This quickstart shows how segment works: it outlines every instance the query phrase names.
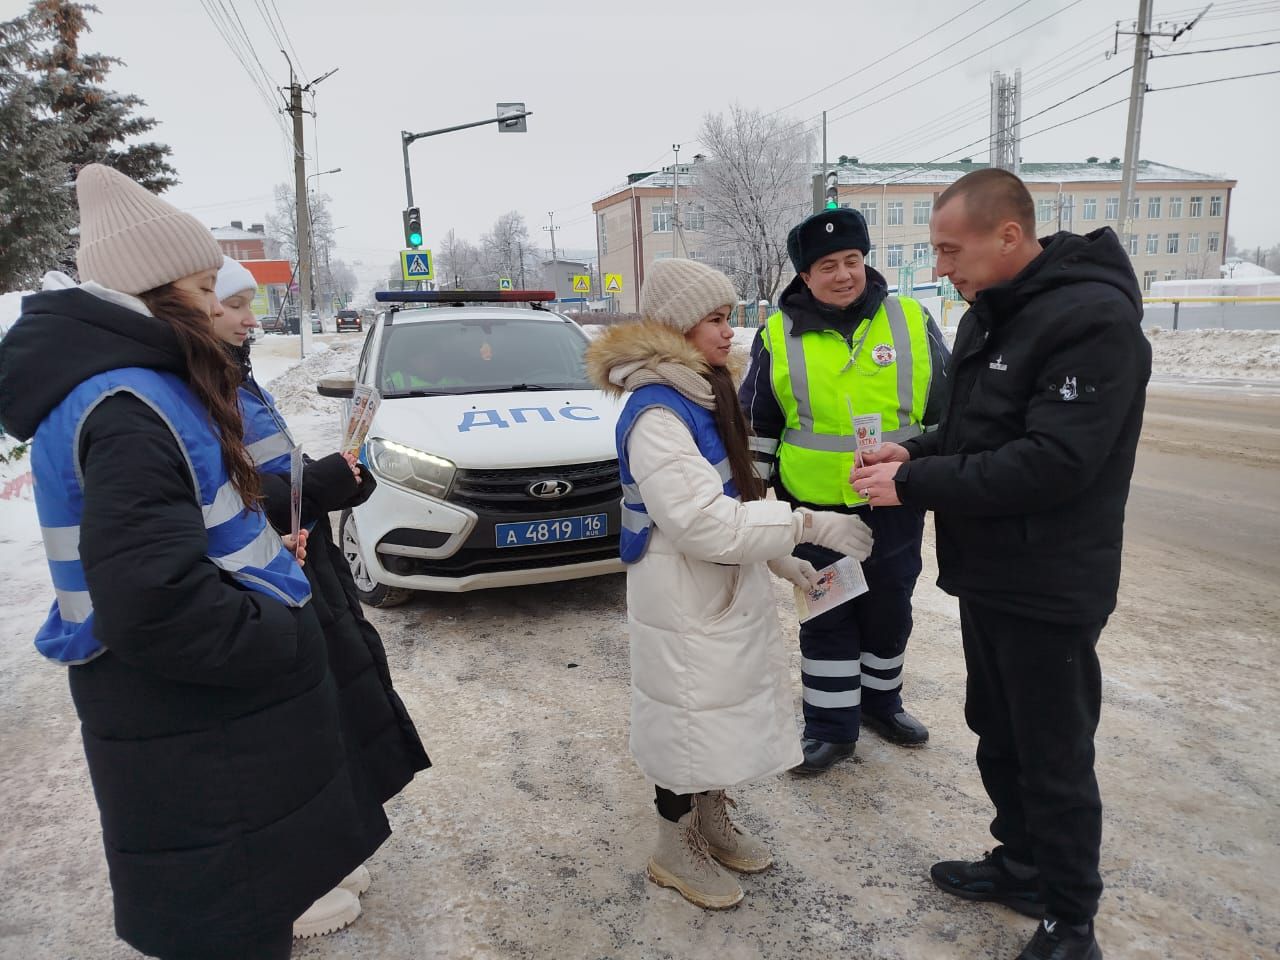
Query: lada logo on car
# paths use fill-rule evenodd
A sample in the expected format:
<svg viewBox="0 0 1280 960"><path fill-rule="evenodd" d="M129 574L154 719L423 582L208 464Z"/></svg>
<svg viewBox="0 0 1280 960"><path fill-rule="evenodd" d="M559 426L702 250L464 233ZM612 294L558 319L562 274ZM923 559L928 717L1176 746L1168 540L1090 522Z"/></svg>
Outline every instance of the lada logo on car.
<svg viewBox="0 0 1280 960"><path fill-rule="evenodd" d="M573 489L573 484L567 480L554 479L537 481L531 484L527 489L531 496L541 499L557 499L567 496Z"/></svg>

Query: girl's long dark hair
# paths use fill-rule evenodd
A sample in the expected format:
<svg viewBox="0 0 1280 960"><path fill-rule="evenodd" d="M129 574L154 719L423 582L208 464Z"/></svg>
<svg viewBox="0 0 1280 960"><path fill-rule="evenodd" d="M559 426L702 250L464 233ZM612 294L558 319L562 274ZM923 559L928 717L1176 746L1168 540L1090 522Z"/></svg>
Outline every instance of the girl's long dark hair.
<svg viewBox="0 0 1280 960"><path fill-rule="evenodd" d="M702 375L710 382L715 398L714 419L725 447L733 479L743 502L762 499L764 494L764 485L755 474L749 444L750 433L731 374L727 368L713 366Z"/></svg>
<svg viewBox="0 0 1280 960"><path fill-rule="evenodd" d="M236 391L241 379L238 368L214 333L210 316L172 283L138 295L157 318L167 323L177 336L187 362L187 379L191 388L206 409L219 440L223 459L229 478L247 509L257 509L261 498L261 487L259 477L244 444L244 430Z"/></svg>

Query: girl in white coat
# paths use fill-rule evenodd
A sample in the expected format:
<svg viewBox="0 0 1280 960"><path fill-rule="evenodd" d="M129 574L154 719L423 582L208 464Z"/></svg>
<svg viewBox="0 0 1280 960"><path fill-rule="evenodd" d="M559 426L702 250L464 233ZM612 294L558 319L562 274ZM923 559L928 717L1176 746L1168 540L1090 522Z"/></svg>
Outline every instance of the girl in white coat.
<svg viewBox="0 0 1280 960"><path fill-rule="evenodd" d="M861 559L871 551L871 533L855 516L802 510L766 498L752 468L747 429L728 367L733 333L728 321L736 293L725 275L694 261L671 259L653 263L641 293L642 322L609 328L588 348L587 363L592 379L606 392L630 394L618 423L617 442L623 485L622 556L627 562L632 681L631 750L640 768L655 784L660 833L647 876L705 908L731 907L744 897L740 885L721 865L747 874L769 868L773 859L764 845L730 820L725 789L781 772L800 763L787 652L781 640L769 570L800 586L816 581L813 566L790 555L796 543L813 542Z"/></svg>

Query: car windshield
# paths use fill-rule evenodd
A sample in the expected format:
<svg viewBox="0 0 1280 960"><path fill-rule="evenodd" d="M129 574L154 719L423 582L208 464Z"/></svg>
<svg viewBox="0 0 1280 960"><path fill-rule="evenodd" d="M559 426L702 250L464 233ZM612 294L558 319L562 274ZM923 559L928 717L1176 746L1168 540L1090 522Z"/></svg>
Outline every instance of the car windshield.
<svg viewBox="0 0 1280 960"><path fill-rule="evenodd" d="M584 356L587 340L577 328L565 322L522 318L461 317L440 321L392 323L384 349L380 388L385 397L418 393L464 393L532 389L589 389L591 385L585 375Z"/></svg>

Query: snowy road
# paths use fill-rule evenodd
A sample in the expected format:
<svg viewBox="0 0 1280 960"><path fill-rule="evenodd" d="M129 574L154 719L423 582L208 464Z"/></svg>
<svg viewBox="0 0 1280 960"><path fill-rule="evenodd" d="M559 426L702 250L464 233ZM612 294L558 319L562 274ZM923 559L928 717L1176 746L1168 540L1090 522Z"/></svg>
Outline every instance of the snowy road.
<svg viewBox="0 0 1280 960"><path fill-rule="evenodd" d="M963 671L955 604L935 588L929 542L906 669L908 706L932 727L930 746L910 753L864 737L857 761L811 781L781 777L738 792L745 822L773 845L777 868L744 881L748 899L737 910L708 915L644 881L643 867L655 828L650 792L627 755L627 667L623 578L419 599L400 609L370 612L383 634L397 682L436 764L388 807L396 833L369 864L375 880L351 929L295 948L298 958L685 958L1012 958L1029 934L1030 922L999 908L964 904L935 892L926 877L931 860L987 850L989 810L972 760L974 739L962 722ZM1280 398L1154 386L1131 502L1121 605L1100 642L1106 680L1098 768L1106 811L1100 940L1108 956L1139 960L1273 956L1278 915L1280 757L1280 680L1274 665L1280 610L1275 544L1279 543ZM136 958L115 940L96 816L62 670L39 661L29 646L48 594L39 545L10 511L3 534L6 581L0 588L0 807L6 815L0 842L0 958ZM325 338L334 347L272 384L303 442L320 454L336 426L333 402L316 397L310 385L318 374L350 363L357 341ZM777 587L779 605L799 696L794 616L788 592Z"/></svg>

